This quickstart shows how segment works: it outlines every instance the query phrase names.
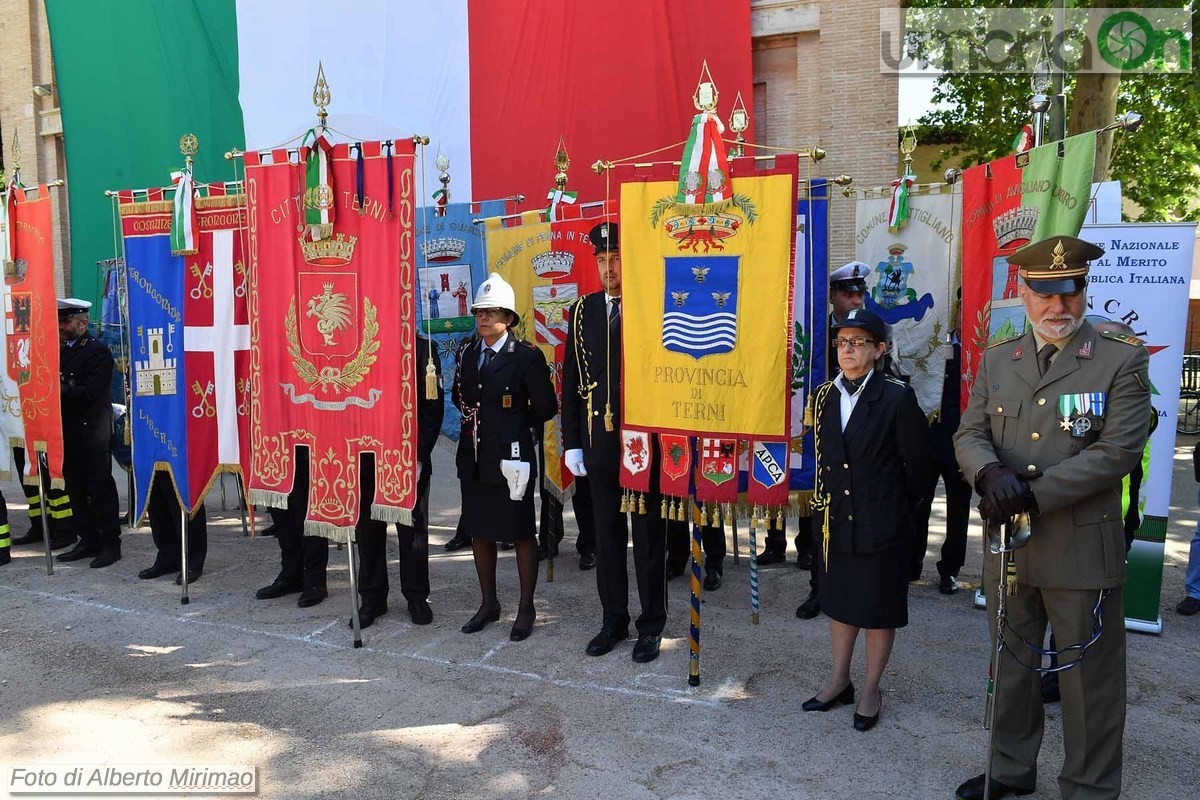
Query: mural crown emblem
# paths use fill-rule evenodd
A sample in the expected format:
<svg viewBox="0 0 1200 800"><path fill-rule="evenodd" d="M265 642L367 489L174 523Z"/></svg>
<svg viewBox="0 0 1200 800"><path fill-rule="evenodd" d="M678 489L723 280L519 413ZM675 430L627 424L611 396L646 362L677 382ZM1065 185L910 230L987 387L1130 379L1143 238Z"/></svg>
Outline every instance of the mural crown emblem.
<svg viewBox="0 0 1200 800"><path fill-rule="evenodd" d="M993 222L993 227L998 246L1002 249L1014 242L1019 240L1030 241L1033 237L1040 211L1035 207L1022 206L999 214Z"/></svg>
<svg viewBox="0 0 1200 800"><path fill-rule="evenodd" d="M574 254L565 252L546 252L531 258L531 264L534 271L539 277L550 274L560 274L565 275L571 272L574 260ZM607 237L607 229L602 229L602 235Z"/></svg>
<svg viewBox="0 0 1200 800"><path fill-rule="evenodd" d="M442 237L425 240L420 246L426 259L433 262L452 261L461 259L465 251L467 244L464 240L450 237Z"/></svg>
<svg viewBox="0 0 1200 800"><path fill-rule="evenodd" d="M4 264L4 277L8 279L24 280L28 267L28 259L18 258L14 261L6 261Z"/></svg>
<svg viewBox="0 0 1200 800"><path fill-rule="evenodd" d="M333 237L314 241L300 239L300 245L305 262L314 266L337 267L345 266L352 260L355 247L357 243L357 237L343 234L337 234Z"/></svg>

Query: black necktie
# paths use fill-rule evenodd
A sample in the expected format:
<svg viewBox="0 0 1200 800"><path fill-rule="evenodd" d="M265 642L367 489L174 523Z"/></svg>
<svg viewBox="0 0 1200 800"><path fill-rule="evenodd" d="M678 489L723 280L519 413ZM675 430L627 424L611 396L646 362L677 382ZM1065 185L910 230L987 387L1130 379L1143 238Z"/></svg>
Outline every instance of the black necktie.
<svg viewBox="0 0 1200 800"><path fill-rule="evenodd" d="M1043 376L1047 373L1050 367L1051 359L1058 350L1057 346L1053 344L1047 343L1041 349L1038 353L1038 359L1039 373Z"/></svg>
<svg viewBox="0 0 1200 800"><path fill-rule="evenodd" d="M481 372L487 368L494 357L496 353L489 347L485 347L483 357L482 364L480 370Z"/></svg>
<svg viewBox="0 0 1200 800"><path fill-rule="evenodd" d="M620 298L612 298L610 303L609 314L609 321L610 329L615 332L619 328L620 306Z"/></svg>

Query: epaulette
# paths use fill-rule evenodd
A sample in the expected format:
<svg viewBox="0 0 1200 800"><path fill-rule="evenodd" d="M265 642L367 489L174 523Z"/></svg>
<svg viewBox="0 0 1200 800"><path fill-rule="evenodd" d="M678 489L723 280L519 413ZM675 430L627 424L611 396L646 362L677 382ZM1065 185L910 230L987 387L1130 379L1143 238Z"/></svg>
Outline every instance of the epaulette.
<svg viewBox="0 0 1200 800"><path fill-rule="evenodd" d="M1120 332L1105 330L1100 331L1102 336L1108 339L1126 344L1135 347L1144 345L1144 341L1138 337Z"/></svg>
<svg viewBox="0 0 1200 800"><path fill-rule="evenodd" d="M529 349L538 349L538 346L535 344L526 340L520 339L516 340L518 345L523 346Z"/></svg>
<svg viewBox="0 0 1200 800"><path fill-rule="evenodd" d="M1023 332L989 344L988 343L987 349L989 349L1013 342L1023 337L1025 334Z"/></svg>

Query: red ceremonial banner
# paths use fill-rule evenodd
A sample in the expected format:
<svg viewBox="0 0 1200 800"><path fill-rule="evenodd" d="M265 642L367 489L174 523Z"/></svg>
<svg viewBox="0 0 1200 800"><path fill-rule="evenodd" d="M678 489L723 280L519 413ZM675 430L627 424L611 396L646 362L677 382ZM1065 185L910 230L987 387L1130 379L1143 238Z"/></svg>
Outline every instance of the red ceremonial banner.
<svg viewBox="0 0 1200 800"><path fill-rule="evenodd" d="M221 472L245 475L249 457L250 328L246 294L248 272L245 255L246 213L243 195L225 195L220 186L209 186L209 197L195 199L198 253L185 256L185 369L189 410L187 425L189 490L188 502L193 510L199 505Z"/></svg>
<svg viewBox="0 0 1200 800"><path fill-rule="evenodd" d="M26 452L46 453L51 487L62 488L63 443L59 370L59 342L54 270L52 212L48 188L37 186L37 199L30 199L30 192L15 187L14 263L11 277L6 264L5 280L9 287L4 310L8 346L7 363L10 375L18 385L25 431ZM25 482L34 485L38 483L38 458L28 458Z"/></svg>
<svg viewBox="0 0 1200 800"><path fill-rule="evenodd" d="M416 406L413 197L414 148L411 140L397 140L392 146L374 142L334 146L329 174L319 174L317 185L306 186L305 147L292 162L286 150L245 154L248 225L251 410L250 433L252 450L249 500L277 507L284 507L295 478L295 447L309 450L310 489L305 533L345 542L352 534L360 509L360 456L367 451L375 455L376 492L370 516L381 521L408 521L416 498ZM337 207L333 235L322 238L305 224L305 206L321 209Z"/></svg>
<svg viewBox="0 0 1200 800"><path fill-rule="evenodd" d="M660 490L663 495L674 497L687 497L690 493L690 477L692 469L691 444L688 437L674 434L659 434L661 454L660 471Z"/></svg>

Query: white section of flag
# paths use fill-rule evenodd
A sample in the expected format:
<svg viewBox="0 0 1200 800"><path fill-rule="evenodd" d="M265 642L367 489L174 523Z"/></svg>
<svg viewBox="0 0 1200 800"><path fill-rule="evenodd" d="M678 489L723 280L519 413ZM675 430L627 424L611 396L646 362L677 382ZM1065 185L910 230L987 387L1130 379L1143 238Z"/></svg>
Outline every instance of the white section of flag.
<svg viewBox="0 0 1200 800"><path fill-rule="evenodd" d="M404 138L417 133L431 137L430 154L441 150L450 160L454 196L471 199L470 130L467 0L442 0L426 3L398 3L385 0L359 0L344 7L317 0L237 0L239 94L248 149L265 149L296 137L313 124L315 113L311 98L319 60L330 88L329 126L349 136L335 135L335 140ZM432 158L428 158L421 206L438 186Z"/></svg>

